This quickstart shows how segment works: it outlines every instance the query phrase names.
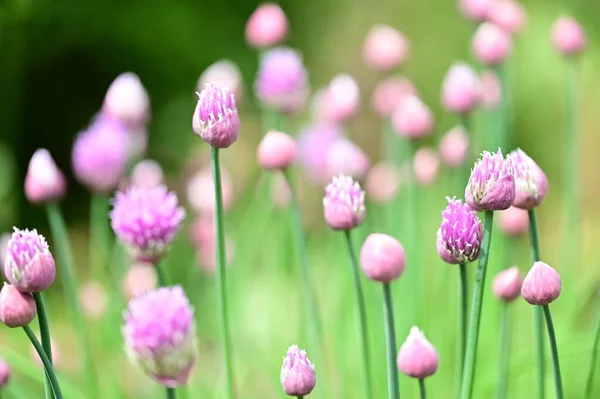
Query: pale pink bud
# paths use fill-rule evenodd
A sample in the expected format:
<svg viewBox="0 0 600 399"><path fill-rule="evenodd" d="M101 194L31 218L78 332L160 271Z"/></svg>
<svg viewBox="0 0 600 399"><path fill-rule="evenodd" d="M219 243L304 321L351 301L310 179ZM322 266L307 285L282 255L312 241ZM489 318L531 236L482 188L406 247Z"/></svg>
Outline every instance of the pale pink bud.
<svg viewBox="0 0 600 399"><path fill-rule="evenodd" d="M372 167L367 174L365 183L367 195L373 202L384 203L391 201L396 195L400 187L401 179L401 172L393 163L381 162Z"/></svg>
<svg viewBox="0 0 600 399"><path fill-rule="evenodd" d="M198 96L198 101L192 117L192 123L193 131L212 147L219 148L226 148L230 146L237 140L240 128L240 121L234 96L231 90L213 83L207 83Z"/></svg>
<svg viewBox="0 0 600 399"><path fill-rule="evenodd" d="M456 168L462 165L468 156L469 148L469 138L463 126L459 125L453 128L442 137L439 144L439 149L442 161L448 166Z"/></svg>
<svg viewBox="0 0 600 399"><path fill-rule="evenodd" d="M203 213L212 213L214 209L215 193L213 180L210 168L204 168L198 172L188 181L187 188L187 198L190 205L196 212ZM233 203L233 184L230 176L226 169L221 166L221 175L223 206L225 210L229 209Z"/></svg>
<svg viewBox="0 0 600 399"><path fill-rule="evenodd" d="M288 168L296 161L297 145L293 137L285 133L277 131L269 131L263 138L257 149L257 156L258 162L262 168L270 170L282 170Z"/></svg>
<svg viewBox="0 0 600 399"><path fill-rule="evenodd" d="M430 148L419 148L415 153L413 159L413 171L416 181L420 184L426 186L431 185L435 180L438 175L440 162L439 156L436 151Z"/></svg>
<svg viewBox="0 0 600 399"><path fill-rule="evenodd" d="M560 276L555 269L543 262L539 261L534 263L532 267L527 274L523 282L521 290L521 294L528 303L541 306L549 304L559 297L562 288Z"/></svg>
<svg viewBox="0 0 600 399"><path fill-rule="evenodd" d="M159 163L153 160L147 159L139 162L135 165L131 173L130 182L132 186L147 188L152 188L160 186L163 182L163 171Z"/></svg>
<svg viewBox="0 0 600 399"><path fill-rule="evenodd" d="M399 136L414 139L422 138L432 131L434 123L434 118L432 113L428 106L421 101L418 97L413 95L405 98L393 112L391 121L394 129Z"/></svg>
<svg viewBox="0 0 600 399"><path fill-rule="evenodd" d="M405 98L411 95L419 95L414 85L407 78L401 77L389 77L379 82L373 92L371 102L372 108L377 112L380 117L385 118L390 117L394 111Z"/></svg>
<svg viewBox="0 0 600 399"><path fill-rule="evenodd" d="M459 11L468 19L473 21L478 22L485 20L487 13L488 9L495 0L459 0Z"/></svg>
<svg viewBox="0 0 600 399"><path fill-rule="evenodd" d="M515 180L516 193L513 206L523 209L532 209L540 205L545 198L548 188L548 181L546 175L536 162L520 149L517 149L508 154L512 161Z"/></svg>
<svg viewBox="0 0 600 399"><path fill-rule="evenodd" d="M325 107L324 114L329 122L340 123L350 119L355 113L359 106L360 92L358 85L354 79L349 74L341 74L334 77L331 81L323 94L321 106Z"/></svg>
<svg viewBox="0 0 600 399"><path fill-rule="evenodd" d="M51 339L51 344L52 360L54 368L56 369L61 367L62 359L61 350L53 339ZM31 344L30 349L30 355L33 361L39 368L43 369L44 367L43 363L38 354L35 348ZM38 336L38 342L40 339Z"/></svg>
<svg viewBox="0 0 600 399"><path fill-rule="evenodd" d="M372 27L368 33L363 46L363 56L366 64L374 69L383 71L392 69L397 67L404 62L408 55L409 51L409 43L404 35L393 27L379 24Z"/></svg>
<svg viewBox="0 0 600 399"><path fill-rule="evenodd" d="M516 267L512 267L498 273L493 280L492 288L495 296L500 299L506 302L512 301L520 295L521 291L522 278L519 269Z"/></svg>
<svg viewBox="0 0 600 399"><path fill-rule="evenodd" d="M369 279L375 281L385 283L389 283L399 277L403 273L406 263L406 257L404 248L400 242L391 236L384 234L373 233L369 235L363 244L360 253L360 260L362 269Z"/></svg>
<svg viewBox="0 0 600 399"><path fill-rule="evenodd" d="M292 345L288 350L281 369L280 376L280 380L284 391L287 395L297 397L303 397L312 392L316 384L316 378L314 366L308 358L305 351L299 349L297 345Z"/></svg>
<svg viewBox="0 0 600 399"><path fill-rule="evenodd" d="M491 4L487 11L487 19L509 33L514 34L520 33L523 29L526 23L526 14L525 10L521 4L513 0L494 0Z"/></svg>
<svg viewBox="0 0 600 399"><path fill-rule="evenodd" d="M359 183L348 176L342 175L333 177L332 181L326 188L325 198L323 198L324 214L325 220L329 227L335 230L349 230L362 224L366 216L365 197L365 193L361 188Z"/></svg>
<svg viewBox="0 0 600 399"><path fill-rule="evenodd" d="M124 123L130 126L139 125L145 123L149 116L149 97L139 78L135 73L129 72L120 75L113 81L108 90L104 99L103 107L103 111Z"/></svg>
<svg viewBox="0 0 600 399"><path fill-rule="evenodd" d="M0 320L7 326L13 328L18 327L22 327L30 323L36 315L36 303L33 297L30 293L22 293L15 287L5 282L1 291L0 292Z"/></svg>
<svg viewBox="0 0 600 399"><path fill-rule="evenodd" d="M560 16L552 27L551 34L553 43L556 48L562 55L567 56L577 54L581 52L585 49L587 42L587 37L581 26L574 18L567 16Z"/></svg>
<svg viewBox="0 0 600 399"><path fill-rule="evenodd" d="M241 73L239 68L236 64L229 60L221 60L212 64L203 71L196 85L196 91L200 93L207 83L215 83L230 90L233 94L238 104L239 104L242 98L243 90L243 85Z"/></svg>
<svg viewBox="0 0 600 399"><path fill-rule="evenodd" d="M364 151L349 139L343 137L338 139L332 144L327 153L327 171L333 175L342 174L354 177L356 179L361 180L366 174L370 166L370 162L368 157Z"/></svg>
<svg viewBox="0 0 600 399"><path fill-rule="evenodd" d="M491 153L487 151L483 151L480 158L475 164L473 168L465 190L465 195L466 203L473 209L477 211L489 210L494 211L508 209L513 203L515 196L515 180L512 163L509 157L504 158L500 149L495 153Z"/></svg>
<svg viewBox="0 0 600 399"><path fill-rule="evenodd" d="M84 314L92 320L96 320L100 319L107 309L108 299L106 291L102 284L97 281L90 280L82 284L79 290L79 297Z"/></svg>
<svg viewBox="0 0 600 399"><path fill-rule="evenodd" d="M257 8L247 21L245 29L245 37L247 42L252 46L257 48L261 48L273 46L284 40L288 32L288 22L285 14L279 5L272 3L264 3Z"/></svg>
<svg viewBox="0 0 600 399"><path fill-rule="evenodd" d="M472 68L467 63L459 62L451 66L444 79L442 89L442 102L447 111L462 114L467 113L473 109L477 104L479 100L479 80Z"/></svg>
<svg viewBox="0 0 600 399"><path fill-rule="evenodd" d="M510 208L499 212L498 224L501 230L508 236L519 236L524 234L528 231L529 219L527 210L520 209L512 205Z"/></svg>
<svg viewBox="0 0 600 399"><path fill-rule="evenodd" d="M510 54L512 50L512 39L509 33L498 26L490 22L483 22L477 29L472 40L472 50L478 61L485 65L492 66L502 63Z"/></svg>
<svg viewBox="0 0 600 399"><path fill-rule="evenodd" d="M48 151L44 149L38 149L31 158L25 180L25 194L28 200L33 203L41 203L59 200L64 197L66 190L66 183L64 175L56 165L52 157Z"/></svg>
<svg viewBox="0 0 600 399"><path fill-rule="evenodd" d="M413 326L408 337L401 347L398 355L397 362L399 370L411 378L423 379L432 375L436 372L439 364L439 356L435 348L426 338L419 328L415 326Z"/></svg>
<svg viewBox="0 0 600 399"><path fill-rule="evenodd" d="M138 263L132 265L127 271L124 277L122 285L122 292L127 299L131 299L153 290L158 287L158 279L155 267L142 263Z"/></svg>
<svg viewBox="0 0 600 399"><path fill-rule="evenodd" d="M491 70L485 70L481 73L480 80L480 102L483 108L490 110L495 109L500 104L502 96L502 90L501 83L495 71Z"/></svg>
<svg viewBox="0 0 600 399"><path fill-rule="evenodd" d="M0 388L2 388L7 385L7 384L10 380L11 376L10 368L4 360L0 358Z"/></svg>

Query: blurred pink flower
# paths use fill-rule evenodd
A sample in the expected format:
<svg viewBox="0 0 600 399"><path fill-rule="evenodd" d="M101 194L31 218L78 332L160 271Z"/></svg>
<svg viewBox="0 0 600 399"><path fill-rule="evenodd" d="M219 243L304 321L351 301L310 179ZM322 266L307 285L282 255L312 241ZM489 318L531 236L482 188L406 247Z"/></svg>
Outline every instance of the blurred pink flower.
<svg viewBox="0 0 600 399"><path fill-rule="evenodd" d="M368 198L377 203L385 203L391 201L396 195L400 187L401 181L401 172L393 163L379 162L372 167L367 174L365 185Z"/></svg>
<svg viewBox="0 0 600 399"><path fill-rule="evenodd" d="M390 77L379 82L373 91L371 105L381 118L386 118L391 116L393 112L405 98L411 95L418 95L417 90L410 80L404 77Z"/></svg>
<svg viewBox="0 0 600 399"><path fill-rule="evenodd" d="M416 181L423 186L428 186L433 183L438 175L440 162L439 156L437 152L431 148L421 147L415 153L413 159L413 170Z"/></svg>
<svg viewBox="0 0 600 399"><path fill-rule="evenodd" d="M480 97L481 105L486 109L491 110L496 108L500 103L502 95L502 91L501 84L497 75L495 71L487 69L481 73L480 80L481 93Z"/></svg>
<svg viewBox="0 0 600 399"><path fill-rule="evenodd" d="M487 13L488 9L495 0L459 0L459 11L468 19L473 21L478 22L485 20Z"/></svg>
<svg viewBox="0 0 600 399"><path fill-rule="evenodd" d="M370 162L368 157L364 151L353 142L347 138L341 137L334 142L329 149L327 155L327 172L332 175L343 174L353 177L358 180L362 180L366 174L370 166Z"/></svg>
<svg viewBox="0 0 600 399"><path fill-rule="evenodd" d="M587 42L587 37L581 26L574 18L567 16L560 16L552 26L551 34L553 43L555 47L562 55L567 56L577 54L581 52L585 49Z"/></svg>
<svg viewBox="0 0 600 399"><path fill-rule="evenodd" d="M383 71L395 68L402 64L408 56L409 50L409 42L403 34L391 26L378 24L372 27L368 33L363 45L363 56L366 64L374 69Z"/></svg>
<svg viewBox="0 0 600 399"><path fill-rule="evenodd" d="M509 33L502 28L490 22L484 22L476 30L472 40L472 50L478 61L487 66L492 66L503 63L510 54L512 50L512 39Z"/></svg>
<svg viewBox="0 0 600 399"><path fill-rule="evenodd" d="M467 133L462 125L457 125L445 134L441 139L439 143L439 149L442 161L447 165L454 168L461 166L466 160L468 156L469 144L469 139Z"/></svg>
<svg viewBox="0 0 600 399"><path fill-rule="evenodd" d="M212 64L203 71L196 85L196 91L200 93L207 83L215 83L230 90L233 94L237 104L241 103L244 88L240 69L235 63L227 59L223 59Z"/></svg>
<svg viewBox="0 0 600 399"><path fill-rule="evenodd" d="M494 0L488 9L486 15L488 20L511 34L521 33L526 23L526 13L523 5L514 0Z"/></svg>
<svg viewBox="0 0 600 399"><path fill-rule="evenodd" d="M331 180L332 174L328 169L328 154L330 149L337 140L343 136L343 131L339 126L323 122L309 125L302 129L298 135L297 143L298 145L298 159L300 166L311 182L318 184L323 184Z"/></svg>
<svg viewBox="0 0 600 399"><path fill-rule="evenodd" d="M134 186L149 188L157 187L163 183L163 171L159 163L153 160L147 159L137 163L132 170L130 178L130 184Z"/></svg>
<svg viewBox="0 0 600 399"><path fill-rule="evenodd" d="M100 282L93 280L89 280L81 285L79 288L79 296L83 312L89 319L96 320L100 319L107 309L108 299L106 291L102 284Z"/></svg>
<svg viewBox="0 0 600 399"><path fill-rule="evenodd" d="M187 183L187 196L188 202L195 211L199 213L205 213L212 214L214 207L214 185L210 167L205 167L196 173ZM230 176L226 169L221 165L221 178L222 188L223 206L225 210L231 208L233 201L233 184Z"/></svg>
<svg viewBox="0 0 600 399"><path fill-rule="evenodd" d="M25 180L25 194L28 200L33 203L43 203L51 201L57 201L63 198L66 192L66 181L63 173L57 166L48 150L44 149L38 149L33 155L29 163L27 173Z"/></svg>
<svg viewBox="0 0 600 399"><path fill-rule="evenodd" d="M148 93L135 73L127 72L119 75L112 83L107 91L102 108L104 112L119 120L128 126L132 127L145 124L150 114L150 109Z"/></svg>
<svg viewBox="0 0 600 399"><path fill-rule="evenodd" d="M521 209L514 206L512 206L505 210L498 212L498 223L501 230L508 236L520 236L527 233L529 225L529 219L527 210Z"/></svg>
<svg viewBox="0 0 600 399"><path fill-rule="evenodd" d="M399 136L411 139L421 139L432 131L434 123L434 116L429 108L421 99L413 95L405 98L394 111L392 115L392 125Z"/></svg>
<svg viewBox="0 0 600 399"><path fill-rule="evenodd" d="M264 3L259 6L248 19L245 29L245 37L247 42L252 46L256 48L261 48L273 46L284 40L288 31L288 22L285 14L279 5L272 3Z"/></svg>
<svg viewBox="0 0 600 399"><path fill-rule="evenodd" d="M322 94L323 96L318 104L323 108L318 114L324 116L327 121L334 123L341 123L351 118L355 113L359 106L360 94L360 90L357 83L350 75L345 74L341 74L335 76Z"/></svg>
<svg viewBox="0 0 600 399"><path fill-rule="evenodd" d="M144 293L155 289L158 285L158 279L156 270L154 266L143 263L137 263L132 265L131 265L125 274L122 285L122 289L124 296L128 299L134 298Z"/></svg>

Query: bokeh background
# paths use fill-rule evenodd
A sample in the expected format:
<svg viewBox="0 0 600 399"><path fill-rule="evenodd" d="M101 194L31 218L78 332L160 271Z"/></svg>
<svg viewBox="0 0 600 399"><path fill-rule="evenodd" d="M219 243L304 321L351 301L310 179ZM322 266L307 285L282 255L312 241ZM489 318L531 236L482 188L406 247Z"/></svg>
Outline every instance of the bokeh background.
<svg viewBox="0 0 600 399"><path fill-rule="evenodd" d="M23 183L30 157L37 148L47 148L68 178L69 192L62 204L74 244L80 281L87 280L89 192L73 179L70 157L73 140L100 108L106 89L120 72L135 71L150 94L152 111L147 157L159 161L165 171L167 184L184 196L186 177L207 161L208 147L191 132L191 117L195 102L194 88L201 71L222 57L234 61L242 71L246 91L240 103L242 130L238 143L224 153L224 162L234 181L235 205L226 217L236 248L230 281L235 364L239 395L243 399L281 397L278 378L281 359L290 343L302 343L298 275L284 211L254 201L261 174L255 160L255 148L263 134L260 109L251 94L259 55L244 42L244 23L259 3L245 0L198 1L182 0L4 0L0 2L0 134L0 232L10 231L13 226L36 228L49 236L44 210L25 201ZM573 277L569 297L558 300L555 318L568 398L580 397L585 375L578 366L588 365L599 273L597 239L600 235L599 169L600 81L596 73L600 68L599 40L600 2L589 0L561 1L527 0L527 29L515 40L515 50L509 62L513 123L510 132L514 146L521 146L545 169L550 182L550 193L539 211L543 259ZM459 121L454 116L445 114L439 102L441 81L450 64L459 60L471 61L470 38L475 28L457 13L455 1L292 0L279 2L290 20L290 34L286 43L302 52L313 89L323 86L337 73L350 73L360 83L362 107L346 131L369 155L373 162L379 158L381 122L370 107L370 94L382 75L369 70L362 61L361 44L371 25L384 22L401 30L411 41L411 54L401 72L415 83L423 99L436 114L436 133L425 142L434 146L437 138ZM321 217L320 198L323 188L302 185L303 216L309 229L310 257L328 337L327 370L320 377L314 398L359 398L362 392L353 299L341 236L327 231ZM589 36L589 48L581 59L580 94L581 145L578 161L582 181L580 263L570 264L561 258L561 189L566 177L561 174L564 103L564 64L551 45L548 32L553 21L564 12L578 18ZM433 246L440 213L444 206L444 179L422 192L422 264L409 266L428 269L421 294L421 323L430 340L440 349L442 365L439 374L429 382L432 398L450 397L454 364L454 316L456 275L438 260ZM211 274L199 272L184 229L169 258L170 276L184 285L196 305L201 342L201 359L192 380L189 397L219 397L223 381L216 338L215 296ZM109 397L158 397L159 391L126 362L121 350L119 308L109 311L113 315L93 324L99 377ZM533 384L530 309L524 302L516 304L509 398L528 398ZM484 319L475 397L490 397L497 379L497 307L489 297ZM24 394L36 399L41 391L41 375L29 359L28 344L20 331L0 330L0 354L16 365L16 383L25 384ZM49 293L52 323L63 358L62 373L76 385L80 382L78 357L72 345L74 332L65 311L59 282ZM367 284L378 399L386 393L383 333L378 288ZM490 274L516 261L524 272L528 269L527 239L499 248L511 257L495 256ZM309 119L308 112L286 121L287 130L293 133ZM398 339L401 343L413 322L398 316ZM475 132L482 135L486 128L486 113L475 115ZM403 315L402 289L395 291L396 310ZM402 392L416 393L411 380L401 379ZM376 226L366 225L356 236L356 245Z"/></svg>

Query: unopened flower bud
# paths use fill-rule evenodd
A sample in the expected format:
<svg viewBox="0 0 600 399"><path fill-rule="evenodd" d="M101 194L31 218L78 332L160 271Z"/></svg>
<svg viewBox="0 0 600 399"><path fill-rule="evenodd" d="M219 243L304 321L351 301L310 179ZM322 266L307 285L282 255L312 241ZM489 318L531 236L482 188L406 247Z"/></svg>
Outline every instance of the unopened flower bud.
<svg viewBox="0 0 600 399"><path fill-rule="evenodd" d="M428 106L415 95L406 97L394 111L391 118L392 125L396 132L399 136L414 139L418 139L423 137L430 133L433 128L434 122L434 118L432 113Z"/></svg>
<svg viewBox="0 0 600 399"><path fill-rule="evenodd" d="M479 100L479 80L472 68L467 63L459 62L451 66L444 79L442 89L442 103L446 109L448 111L460 114L465 114L472 110L477 104Z"/></svg>
<svg viewBox="0 0 600 399"><path fill-rule="evenodd" d="M288 31L288 22L285 14L279 5L272 3L264 3L257 8L247 21L245 29L245 37L247 42L252 46L256 48L260 48L269 47L277 44L284 40Z"/></svg>
<svg viewBox="0 0 600 399"><path fill-rule="evenodd" d="M400 32L391 26L383 25L375 25L369 31L363 45L363 56L365 63L375 70L385 71L395 68L403 63L408 56L409 50L409 43L406 37Z"/></svg>
<svg viewBox="0 0 600 399"><path fill-rule="evenodd" d="M509 55L512 50L512 38L508 32L496 25L490 22L485 22L477 28L472 40L472 49L477 59L484 65L493 66L502 63Z"/></svg>
<svg viewBox="0 0 600 399"><path fill-rule="evenodd" d="M272 170L281 170L286 169L292 165L295 162L297 149L297 145L293 137L284 133L276 131L269 131L263 138L257 149L257 154L258 162L262 168Z"/></svg>
<svg viewBox="0 0 600 399"><path fill-rule="evenodd" d="M240 128L240 121L234 97L231 90L209 82L198 95L198 101L193 116L193 131L211 146L217 148L226 148L230 146L237 140Z"/></svg>
<svg viewBox="0 0 600 399"><path fill-rule="evenodd" d="M423 379L432 375L436 372L439 364L439 356L434 346L427 340L422 332L416 326L411 328L410 334L406 340L402 345L399 352L397 361L399 370L409 377Z"/></svg>
<svg viewBox="0 0 600 399"><path fill-rule="evenodd" d="M362 269L367 276L372 280L384 283L389 283L398 278L403 273L406 263L406 257L404 248L398 240L389 235L375 233L369 235L363 244L360 253L360 261Z"/></svg>
<svg viewBox="0 0 600 399"><path fill-rule="evenodd" d="M521 294L528 303L541 306L549 304L559 297L562 286L560 276L555 269L543 262L538 261L534 263L532 267L527 274L523 282L521 290Z"/></svg>
<svg viewBox="0 0 600 399"><path fill-rule="evenodd" d="M524 234L528 231L529 219L527 210L522 209L512 206L505 210L498 212L498 223L500 228L503 233L509 236L520 236Z"/></svg>
<svg viewBox="0 0 600 399"><path fill-rule="evenodd" d="M494 0L491 4L487 11L487 19L509 33L514 34L520 33L524 28L526 21L526 14L525 10L521 4L514 0Z"/></svg>
<svg viewBox="0 0 600 399"><path fill-rule="evenodd" d="M48 151L44 149L38 149L31 158L25 180L25 194L28 200L33 203L42 203L59 200L64 197L66 189L66 183L64 175L56 165L52 157Z"/></svg>
<svg viewBox="0 0 600 399"><path fill-rule="evenodd" d="M5 283L0 293L0 320L7 326L13 328L18 327L22 327L30 323L36 317L36 304L33 296L29 293L22 293L17 288L9 284Z"/></svg>
<svg viewBox="0 0 600 399"><path fill-rule="evenodd" d="M434 182L438 175L440 162L440 158L436 151L430 148L423 147L418 149L415 153L413 159L413 171L415 179L420 185L427 186L431 185Z"/></svg>
<svg viewBox="0 0 600 399"><path fill-rule="evenodd" d="M458 125L453 128L442 137L439 144L439 149L442 161L447 165L454 168L461 166L466 160L469 150L469 139L467 133L462 125Z"/></svg>
<svg viewBox="0 0 600 399"><path fill-rule="evenodd" d="M516 193L513 205L518 208L525 209L532 209L540 205L543 201L547 193L548 187L548 181L546 175L533 159L528 156L524 151L518 149L509 153L508 157L511 159L514 173Z"/></svg>
<svg viewBox="0 0 600 399"><path fill-rule="evenodd" d="M300 349L296 345L292 345L288 350L281 369L280 376L280 380L284 391L287 395L297 397L302 397L311 393L316 384L316 377L314 367L308 358L305 351Z"/></svg>
<svg viewBox="0 0 600 399"><path fill-rule="evenodd" d="M365 194L358 183L348 176L340 175L334 177L332 181L326 188L326 194L323 200L325 220L331 229L338 230L349 230L361 224L366 216L366 210L364 202L365 198Z"/></svg>
<svg viewBox="0 0 600 399"><path fill-rule="evenodd" d="M565 56L575 55L581 52L585 49L587 42L587 37L581 26L574 18L566 16L562 16L553 24L551 34L553 43L558 52Z"/></svg>
<svg viewBox="0 0 600 399"><path fill-rule="evenodd" d="M512 267L498 273L493 280L492 288L495 296L503 301L508 302L515 300L520 295L521 291L522 278L519 269L516 267Z"/></svg>
<svg viewBox="0 0 600 399"><path fill-rule="evenodd" d="M120 75L112 82L106 94L103 105L103 111L113 116L128 126L134 126L144 124L149 116L149 97L139 78L135 73L128 72Z"/></svg>

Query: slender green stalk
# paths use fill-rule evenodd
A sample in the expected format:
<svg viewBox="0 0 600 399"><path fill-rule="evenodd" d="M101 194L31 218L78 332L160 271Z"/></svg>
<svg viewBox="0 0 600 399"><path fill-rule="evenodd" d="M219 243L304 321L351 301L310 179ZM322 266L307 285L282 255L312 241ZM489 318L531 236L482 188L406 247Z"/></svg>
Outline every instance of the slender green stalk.
<svg viewBox="0 0 600 399"><path fill-rule="evenodd" d="M594 341L593 342L592 354L589 373L586 384L585 395L585 399L592 399L592 394L594 382L594 379L596 375L596 370L597 360L600 343L600 311L599 311Z"/></svg>
<svg viewBox="0 0 600 399"><path fill-rule="evenodd" d="M217 246L216 251L217 277L217 299L220 318L220 333L225 366L227 399L234 399L234 393L233 370L232 366L229 324L228 313L226 279L226 268L223 206L219 155L219 149L211 146L211 167L215 190L215 233Z"/></svg>
<svg viewBox="0 0 600 399"><path fill-rule="evenodd" d="M360 327L362 360L363 364L363 372L365 380L365 399L370 399L372 396L372 389L370 368L368 344L367 323L366 308L361 284L358 264L353 247L352 239L350 230L346 230L344 233L350 260L350 264L354 282L357 305Z"/></svg>
<svg viewBox="0 0 600 399"><path fill-rule="evenodd" d="M545 357L543 316L541 307L534 306L533 313L534 338L535 344L536 380L536 398L541 399L545 399ZM540 255L538 234L537 221L535 209L528 210L529 220L529 228L530 246L531 262L533 263L540 260Z"/></svg>
<svg viewBox="0 0 600 399"><path fill-rule="evenodd" d="M301 396L297 396L298 399L303 399L304 397L302 394Z"/></svg>
<svg viewBox="0 0 600 399"><path fill-rule="evenodd" d="M50 334L49 325L44 303L43 297L41 292L35 292L33 295L35 300L42 345L45 352L46 352L50 362L52 364L52 352ZM46 399L52 399L53 397L50 376L45 374L44 382L45 394Z"/></svg>
<svg viewBox="0 0 600 399"><path fill-rule="evenodd" d="M459 264L459 295L460 299L459 308L459 313L457 343L457 352L458 366L456 369L456 385L460 393L461 378L463 374L464 366L467 335L467 322L468 300L468 287L467 264Z"/></svg>
<svg viewBox="0 0 600 399"><path fill-rule="evenodd" d="M558 352L556 340L555 332L551 315L550 309L548 305L543 305L542 307L545 318L549 341L550 342L553 365L553 369L555 388L556 399L564 399L564 394L561 375Z"/></svg>
<svg viewBox="0 0 600 399"><path fill-rule="evenodd" d="M426 399L426 392L424 379L419 379L419 383L420 399Z"/></svg>
<svg viewBox="0 0 600 399"><path fill-rule="evenodd" d="M493 148L487 148L490 150L495 150L499 147L506 152L510 151L509 145L510 147L509 129L511 122L511 118L509 104L510 90L507 73L508 65L504 64L500 64L496 69L501 88L501 96L500 103L497 110L498 116L498 129L496 136L492 135L492 140L495 140Z"/></svg>
<svg viewBox="0 0 600 399"><path fill-rule="evenodd" d="M33 345L39 356L44 366L45 370L45 375L49 378L51 387L54 394L54 396L51 392L49 398L63 399L62 391L61 390L53 368L52 363L42 346L37 339L34 333L28 325L22 327Z"/></svg>
<svg viewBox="0 0 600 399"><path fill-rule="evenodd" d="M175 399L176 397L176 392L174 388L166 388L167 399Z"/></svg>
<svg viewBox="0 0 600 399"><path fill-rule="evenodd" d="M79 345L84 357L84 362L86 369L86 378L87 392L94 398L98 397L99 393L95 377L94 363L89 342L89 332L83 316L78 298L75 269L70 241L67 231L66 225L59 206L57 203L49 203L46 208L48 220L56 248L56 256L65 292L66 297L75 326L79 340Z"/></svg>
<svg viewBox="0 0 600 399"><path fill-rule="evenodd" d="M472 393L475 370L477 348L483 301L483 297L491 239L493 223L493 211L485 210L484 233L481 249L474 290L472 304L465 355L465 362L461 387L460 399L470 399Z"/></svg>
<svg viewBox="0 0 600 399"><path fill-rule="evenodd" d="M506 398L508 377L509 370L508 363L510 348L510 328L508 312L508 304L505 302L502 303L501 330L500 358L499 365L499 374L496 399L502 399Z"/></svg>
<svg viewBox="0 0 600 399"><path fill-rule="evenodd" d="M103 194L95 194L91 196L90 209L90 213L89 236L90 240L89 251L89 264L92 269L93 273L96 278L100 278L106 268L114 286L115 284L113 276L114 274L113 270L109 268L109 264L108 260L109 254L109 226L108 222L109 214L109 202L107 196Z"/></svg>
<svg viewBox="0 0 600 399"><path fill-rule="evenodd" d="M423 193L416 179L413 167L413 160L419 144L417 140L410 140L409 153L407 159L410 165L410 169L412 182L408 188L410 192L406 202L405 208L408 213L405 219L407 221L404 233L404 240L408 245L408 250L412 257L411 263L415 265L421 265L422 254L421 235L422 230L420 216L421 205L423 198ZM405 277L410 288L410 292L404 294L409 298L407 298L408 314L407 319L412 320L415 325L420 325L424 312L421 311L421 307L424 302L420 298L423 275L425 268L421 267L414 267L407 270Z"/></svg>
<svg viewBox="0 0 600 399"><path fill-rule="evenodd" d="M168 286L168 279L166 275L166 273L164 269L164 263L159 261L155 263L155 265L158 281L160 287L164 287Z"/></svg>
<svg viewBox="0 0 600 399"><path fill-rule="evenodd" d="M383 293L384 313L385 331L387 351L388 392L390 399L399 399L400 397L399 382L397 364L396 358L397 358L396 336L395 332L393 306L392 295L389 283L383 283Z"/></svg>

